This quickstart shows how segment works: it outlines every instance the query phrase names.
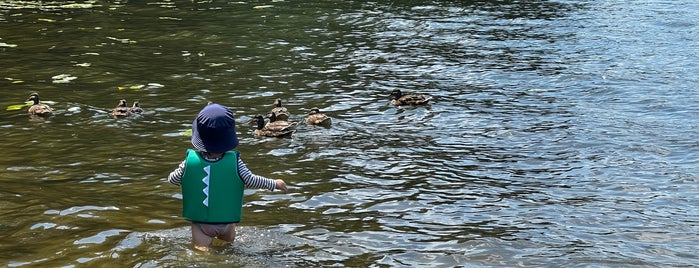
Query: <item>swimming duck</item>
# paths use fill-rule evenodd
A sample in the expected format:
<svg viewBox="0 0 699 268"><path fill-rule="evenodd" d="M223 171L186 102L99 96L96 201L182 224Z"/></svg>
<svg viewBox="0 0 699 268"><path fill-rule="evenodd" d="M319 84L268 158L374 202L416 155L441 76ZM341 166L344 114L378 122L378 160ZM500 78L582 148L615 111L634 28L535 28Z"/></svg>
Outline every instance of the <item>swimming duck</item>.
<svg viewBox="0 0 699 268"><path fill-rule="evenodd" d="M289 119L290 114L287 109L287 108L282 106L282 104L281 99L275 99L274 103L273 103L275 107L272 109L271 113L277 114L276 115L276 119L279 120L285 121Z"/></svg>
<svg viewBox="0 0 699 268"><path fill-rule="evenodd" d="M140 114L144 111L143 110L140 106L140 102L138 101L134 101L133 106L128 110L132 113L135 114Z"/></svg>
<svg viewBox="0 0 699 268"><path fill-rule="evenodd" d="M319 108L315 107L310 110L309 115L306 120L307 125L308 124L319 125L329 127L331 123L331 118L328 116L320 112Z"/></svg>
<svg viewBox="0 0 699 268"><path fill-rule="evenodd" d="M427 104L427 102L432 98L430 97L427 98L422 95L408 94L404 95L401 91L396 89L391 92L391 97L392 95L393 99L390 103L397 106L406 105L422 105Z"/></svg>
<svg viewBox="0 0 699 268"><path fill-rule="evenodd" d="M257 115L255 118L257 122L257 127L254 132L256 136L280 137L289 136L295 131L294 128L297 123L290 123L286 121L276 121L270 122L265 124L265 118L261 115Z"/></svg>
<svg viewBox="0 0 699 268"><path fill-rule="evenodd" d="M266 124L266 127L270 129L281 130L291 129L294 130L297 124L296 122L292 122L281 120L279 120L275 113L274 114L273 112L269 114L269 123Z"/></svg>
<svg viewBox="0 0 699 268"><path fill-rule="evenodd" d="M38 116L47 117L51 115L52 114L52 110L48 105L40 103L39 97L38 93L31 93L27 101L33 101L33 105L29 107L28 112L29 114Z"/></svg>
<svg viewBox="0 0 699 268"><path fill-rule="evenodd" d="M127 107L127 103L126 100L122 99L121 101L120 99L118 106L113 109L111 113L112 116L116 118L121 117L125 117L131 115L130 109L131 108Z"/></svg>

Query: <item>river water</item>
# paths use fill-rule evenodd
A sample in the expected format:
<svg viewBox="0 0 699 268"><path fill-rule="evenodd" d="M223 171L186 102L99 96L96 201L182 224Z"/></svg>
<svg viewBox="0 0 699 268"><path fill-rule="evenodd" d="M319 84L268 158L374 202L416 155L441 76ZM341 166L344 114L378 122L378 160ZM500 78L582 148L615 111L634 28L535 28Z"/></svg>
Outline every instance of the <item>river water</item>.
<svg viewBox="0 0 699 268"><path fill-rule="evenodd" d="M0 164L0 264L12 267L306 267L329 266L387 267L688 267L699 263L699 128L699 60L699 4L694 1L323 1L97 1L0 1L0 138L3 154ZM179 189L164 180L184 157L191 120L208 100L228 105L236 112L241 156L254 173L287 181L290 193L246 190L244 214L235 243L204 254L191 248L188 225L180 216ZM254 138L250 118L270 110L274 99L281 98L292 113L291 121L302 122L308 109L316 106L334 118L331 129L300 124L292 139ZM53 106L56 114L45 120L31 118L25 110L5 110L9 105L20 104L34 91ZM434 97L426 107L392 107L388 95L394 88ZM122 99L141 101L145 114L117 121L107 113Z"/></svg>

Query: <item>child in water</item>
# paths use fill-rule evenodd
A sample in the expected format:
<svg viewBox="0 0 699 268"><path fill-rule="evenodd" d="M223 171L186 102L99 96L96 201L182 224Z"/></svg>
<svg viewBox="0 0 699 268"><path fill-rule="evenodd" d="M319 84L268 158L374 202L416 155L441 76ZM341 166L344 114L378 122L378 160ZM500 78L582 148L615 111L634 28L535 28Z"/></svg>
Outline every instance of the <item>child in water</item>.
<svg viewBox="0 0 699 268"><path fill-rule="evenodd" d="M188 149L186 157L168 177L168 183L180 186L182 190L183 216L191 222L192 238L195 248L205 251L209 248L215 238L231 243L235 238L235 224L241 221L244 189L249 188L277 190L287 193L287 185L282 179L275 180L254 174L249 170L241 159L238 151L232 151L238 144L235 128L234 113L228 108L218 104L210 103L199 112L192 124L192 134L191 143L196 150Z"/></svg>

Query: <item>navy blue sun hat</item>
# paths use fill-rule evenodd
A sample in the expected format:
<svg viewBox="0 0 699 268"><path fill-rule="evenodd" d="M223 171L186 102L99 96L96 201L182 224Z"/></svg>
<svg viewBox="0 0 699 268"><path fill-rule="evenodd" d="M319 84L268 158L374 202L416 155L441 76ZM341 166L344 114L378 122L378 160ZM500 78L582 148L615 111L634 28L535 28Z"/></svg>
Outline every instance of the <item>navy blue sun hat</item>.
<svg viewBox="0 0 699 268"><path fill-rule="evenodd" d="M238 140L235 129L235 121L233 112L228 108L219 104L211 103L202 109L192 123L192 135L191 142L195 149L212 153L224 153L238 146Z"/></svg>

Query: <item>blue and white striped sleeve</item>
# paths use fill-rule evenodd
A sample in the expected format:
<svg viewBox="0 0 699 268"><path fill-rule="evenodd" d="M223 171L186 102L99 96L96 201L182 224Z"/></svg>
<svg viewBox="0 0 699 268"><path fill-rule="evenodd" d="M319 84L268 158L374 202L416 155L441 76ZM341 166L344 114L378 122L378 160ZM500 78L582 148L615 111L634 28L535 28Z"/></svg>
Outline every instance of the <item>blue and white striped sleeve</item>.
<svg viewBox="0 0 699 268"><path fill-rule="evenodd" d="M238 169L239 175L242 180L247 188L260 189L267 189L271 191L275 191L275 184L276 186L275 180L261 176L253 174L247 167L240 157L238 159Z"/></svg>
<svg viewBox="0 0 699 268"><path fill-rule="evenodd" d="M168 178L168 182L175 185L180 186L181 184L181 180L184 173L186 160L183 160L178 166L178 167L169 174Z"/></svg>

